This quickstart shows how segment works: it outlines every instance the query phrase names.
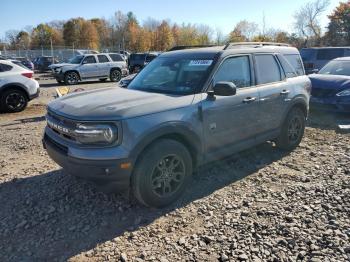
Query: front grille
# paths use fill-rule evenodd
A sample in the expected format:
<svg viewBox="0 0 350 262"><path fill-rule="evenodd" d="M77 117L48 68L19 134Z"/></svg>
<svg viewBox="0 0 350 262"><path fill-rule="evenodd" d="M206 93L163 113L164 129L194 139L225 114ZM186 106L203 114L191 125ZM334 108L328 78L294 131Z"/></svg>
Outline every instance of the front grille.
<svg viewBox="0 0 350 262"><path fill-rule="evenodd" d="M332 89L318 89L312 88L311 95L315 97L325 98L326 97L330 97L335 95L335 91Z"/></svg>
<svg viewBox="0 0 350 262"><path fill-rule="evenodd" d="M57 134L64 138L72 141L76 141L74 130L76 129L76 122L75 122L71 120L55 114L49 111L48 110L47 117L47 124L48 128L49 128Z"/></svg>

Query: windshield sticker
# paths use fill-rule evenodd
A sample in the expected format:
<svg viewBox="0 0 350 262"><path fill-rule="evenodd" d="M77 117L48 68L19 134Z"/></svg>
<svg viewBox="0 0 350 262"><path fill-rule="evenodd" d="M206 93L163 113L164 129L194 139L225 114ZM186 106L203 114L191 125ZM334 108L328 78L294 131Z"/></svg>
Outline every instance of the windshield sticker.
<svg viewBox="0 0 350 262"><path fill-rule="evenodd" d="M191 60L189 64L189 66L210 66L212 64L213 60Z"/></svg>

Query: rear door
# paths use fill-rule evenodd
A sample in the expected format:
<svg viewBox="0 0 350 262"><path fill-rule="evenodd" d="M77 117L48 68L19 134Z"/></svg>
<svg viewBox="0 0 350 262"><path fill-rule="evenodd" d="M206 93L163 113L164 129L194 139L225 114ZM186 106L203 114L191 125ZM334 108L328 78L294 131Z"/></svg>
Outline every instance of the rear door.
<svg viewBox="0 0 350 262"><path fill-rule="evenodd" d="M99 75L99 69L95 56L91 55L87 55L82 62L82 64L80 67L80 73L82 78L91 78L98 77Z"/></svg>
<svg viewBox="0 0 350 262"><path fill-rule="evenodd" d="M97 55L98 60L99 76L109 76L110 70L110 65L111 63L106 55Z"/></svg>
<svg viewBox="0 0 350 262"><path fill-rule="evenodd" d="M224 60L215 74L213 78L213 85L221 81L232 82L236 85L237 89L236 95L230 96L216 96L215 100L206 99L202 102L204 137L206 145L206 151L210 153L234 149L238 144L242 144L249 139L254 142L257 131L258 113L258 93L257 88L253 85L252 68L252 62L250 54L230 57Z"/></svg>
<svg viewBox="0 0 350 262"><path fill-rule="evenodd" d="M286 81L286 78L277 58L274 54L254 54L256 82L259 94L259 121L260 125L259 127L262 133L274 130L279 127L286 103L285 99L286 99L291 91Z"/></svg>

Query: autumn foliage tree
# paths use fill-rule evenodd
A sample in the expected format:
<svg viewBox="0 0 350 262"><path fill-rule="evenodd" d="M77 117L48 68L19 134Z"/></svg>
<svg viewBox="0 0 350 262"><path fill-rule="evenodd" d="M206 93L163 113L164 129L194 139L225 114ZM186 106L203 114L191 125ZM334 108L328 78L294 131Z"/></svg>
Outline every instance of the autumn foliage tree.
<svg viewBox="0 0 350 262"><path fill-rule="evenodd" d="M350 45L350 1L345 2L341 2L336 8L331 15L327 16L330 20L328 27L328 31L325 36L325 38L330 45L336 46L340 46L344 45L345 46Z"/></svg>

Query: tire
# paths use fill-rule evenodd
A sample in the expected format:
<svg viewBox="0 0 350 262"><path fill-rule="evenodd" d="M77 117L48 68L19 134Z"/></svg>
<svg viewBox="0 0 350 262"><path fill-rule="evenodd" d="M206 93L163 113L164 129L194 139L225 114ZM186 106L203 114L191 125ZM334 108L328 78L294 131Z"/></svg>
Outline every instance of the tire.
<svg viewBox="0 0 350 262"><path fill-rule="evenodd" d="M66 73L65 74L64 81L66 85L74 85L78 83L80 79L79 75L75 72L68 72Z"/></svg>
<svg viewBox="0 0 350 262"><path fill-rule="evenodd" d="M0 99L0 106L2 110L1 111L14 113L15 112L19 112L23 111L26 107L28 102L28 98L26 93L23 91L16 89L11 89L4 91Z"/></svg>
<svg viewBox="0 0 350 262"><path fill-rule="evenodd" d="M304 133L306 120L306 117L304 113L300 108L295 107L290 110L290 111L287 116L282 127L281 133L280 134L276 141L276 146L284 150L292 150L296 148L300 143L302 139Z"/></svg>
<svg viewBox="0 0 350 262"><path fill-rule="evenodd" d="M104 82L108 79L106 78L105 78L98 79L102 82Z"/></svg>
<svg viewBox="0 0 350 262"><path fill-rule="evenodd" d="M178 199L183 193L192 174L192 161L190 153L184 145L176 141L172 140L163 139L156 142L143 152L140 158L137 162L135 169L132 176L132 191L137 201L146 206L160 208L169 205ZM174 168L174 163L176 164Z"/></svg>
<svg viewBox="0 0 350 262"><path fill-rule="evenodd" d="M121 80L122 76L121 71L117 69L112 69L110 73L110 80L113 82L119 82Z"/></svg>

